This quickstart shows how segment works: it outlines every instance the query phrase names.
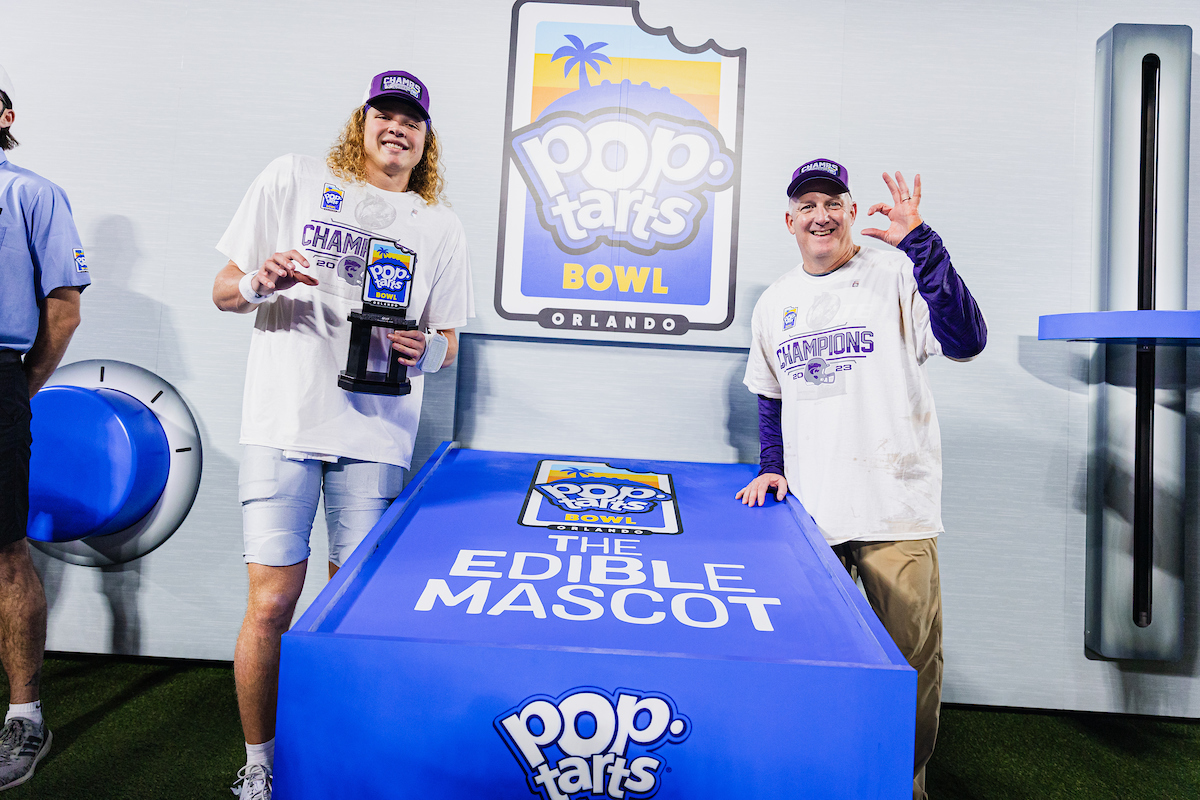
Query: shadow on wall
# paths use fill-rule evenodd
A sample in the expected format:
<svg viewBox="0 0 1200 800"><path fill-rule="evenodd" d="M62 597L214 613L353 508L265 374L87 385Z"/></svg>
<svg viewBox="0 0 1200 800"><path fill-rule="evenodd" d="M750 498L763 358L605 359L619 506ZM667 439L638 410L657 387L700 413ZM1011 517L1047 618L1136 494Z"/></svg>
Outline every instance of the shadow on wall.
<svg viewBox="0 0 1200 800"><path fill-rule="evenodd" d="M484 406L491 394L486 366L481 357L481 338L477 335L466 334L460 337L460 349L456 364L455 404L453 423L453 438L461 442L470 443L475 439L476 431L475 421L484 410Z"/></svg>
<svg viewBox="0 0 1200 800"><path fill-rule="evenodd" d="M726 379L727 409L726 429L728 445L735 450L737 463L759 464L760 446L759 437L757 396L751 392L743 382L746 364L742 363L731 368Z"/></svg>
<svg viewBox="0 0 1200 800"><path fill-rule="evenodd" d="M760 446L758 422L758 398L744 383L746 361L742 361L740 365L732 369L727 377L727 400L728 414L726 426L728 444L736 451L738 463L759 464ZM758 283L738 287L739 312L749 319L760 297L770 284ZM754 347L752 340L748 346Z"/></svg>
<svg viewBox="0 0 1200 800"><path fill-rule="evenodd" d="M143 559L137 559L127 563L97 568L72 566L76 571L96 572L99 584L98 588L105 600L112 619L110 642L111 653L122 655L140 655L142 625L139 602ZM47 602L48 612L52 612L63 593L64 578L69 565L34 548L30 548L31 557L44 586Z"/></svg>
<svg viewBox="0 0 1200 800"><path fill-rule="evenodd" d="M187 380L189 376L177 345L172 310L152 296L162 288L157 279L161 271L142 269L145 256L130 218L120 215L107 215L93 226L85 243L93 283L83 294L82 323L71 344L70 361L98 358L126 361L156 372L169 368L173 383Z"/></svg>
<svg viewBox="0 0 1200 800"><path fill-rule="evenodd" d="M423 465L436 448L443 442L454 438L456 401L457 374L459 358L449 366L423 377L424 385L421 413L409 470L404 474L406 483Z"/></svg>

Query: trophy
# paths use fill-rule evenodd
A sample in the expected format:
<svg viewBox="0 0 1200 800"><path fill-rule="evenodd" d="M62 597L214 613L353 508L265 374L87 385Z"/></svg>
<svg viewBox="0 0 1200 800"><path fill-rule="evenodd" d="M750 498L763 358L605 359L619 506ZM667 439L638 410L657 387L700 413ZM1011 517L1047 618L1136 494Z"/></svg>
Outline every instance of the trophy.
<svg viewBox="0 0 1200 800"><path fill-rule="evenodd" d="M363 274L362 311L352 311L349 316L351 327L347 366L338 376L338 385L344 390L362 393L396 396L408 394L411 390L406 367L398 363L396 355L389 343L386 372L368 371L368 357L374 328L413 330L418 328L417 322L406 318L407 307L410 301L417 254L392 240L371 238L367 264Z"/></svg>

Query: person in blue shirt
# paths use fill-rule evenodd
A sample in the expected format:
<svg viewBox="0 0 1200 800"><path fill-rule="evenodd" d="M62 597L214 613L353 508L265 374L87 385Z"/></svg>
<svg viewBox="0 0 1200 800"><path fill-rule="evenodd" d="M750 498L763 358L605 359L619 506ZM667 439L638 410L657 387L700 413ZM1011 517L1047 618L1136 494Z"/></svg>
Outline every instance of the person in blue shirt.
<svg viewBox="0 0 1200 800"><path fill-rule="evenodd" d="M32 172L13 165L4 154L18 144L10 131L15 119L11 81L0 66L0 286L0 463L0 657L9 680L10 704L0 736L0 791L26 782L53 740L43 721L40 699L40 676L46 637L47 606L44 590L31 562L26 536L29 503L30 399L55 371L80 320L80 293L90 282L85 258L64 190Z"/></svg>

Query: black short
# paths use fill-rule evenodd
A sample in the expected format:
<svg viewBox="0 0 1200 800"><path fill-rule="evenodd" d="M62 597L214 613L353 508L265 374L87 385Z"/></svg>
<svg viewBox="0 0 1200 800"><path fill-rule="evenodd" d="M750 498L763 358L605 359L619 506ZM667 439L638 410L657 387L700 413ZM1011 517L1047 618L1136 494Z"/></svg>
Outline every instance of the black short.
<svg viewBox="0 0 1200 800"><path fill-rule="evenodd" d="M28 385L19 353L12 350L0 350L0 546L5 546L26 537L29 508L29 470L31 437L30 426L31 416L28 392Z"/></svg>

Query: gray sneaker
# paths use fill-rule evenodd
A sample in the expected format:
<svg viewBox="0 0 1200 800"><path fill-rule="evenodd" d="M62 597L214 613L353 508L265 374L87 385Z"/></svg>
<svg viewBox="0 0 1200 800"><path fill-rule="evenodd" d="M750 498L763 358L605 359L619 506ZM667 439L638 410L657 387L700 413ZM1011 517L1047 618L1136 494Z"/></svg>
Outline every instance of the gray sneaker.
<svg viewBox="0 0 1200 800"><path fill-rule="evenodd" d="M272 792L272 774L263 764L246 765L238 771L236 783L231 788L231 792L242 800L271 800Z"/></svg>
<svg viewBox="0 0 1200 800"><path fill-rule="evenodd" d="M22 784L33 776L35 767L48 751L52 741L52 733L43 725L38 725L28 718L15 717L6 723L0 731L0 791Z"/></svg>

